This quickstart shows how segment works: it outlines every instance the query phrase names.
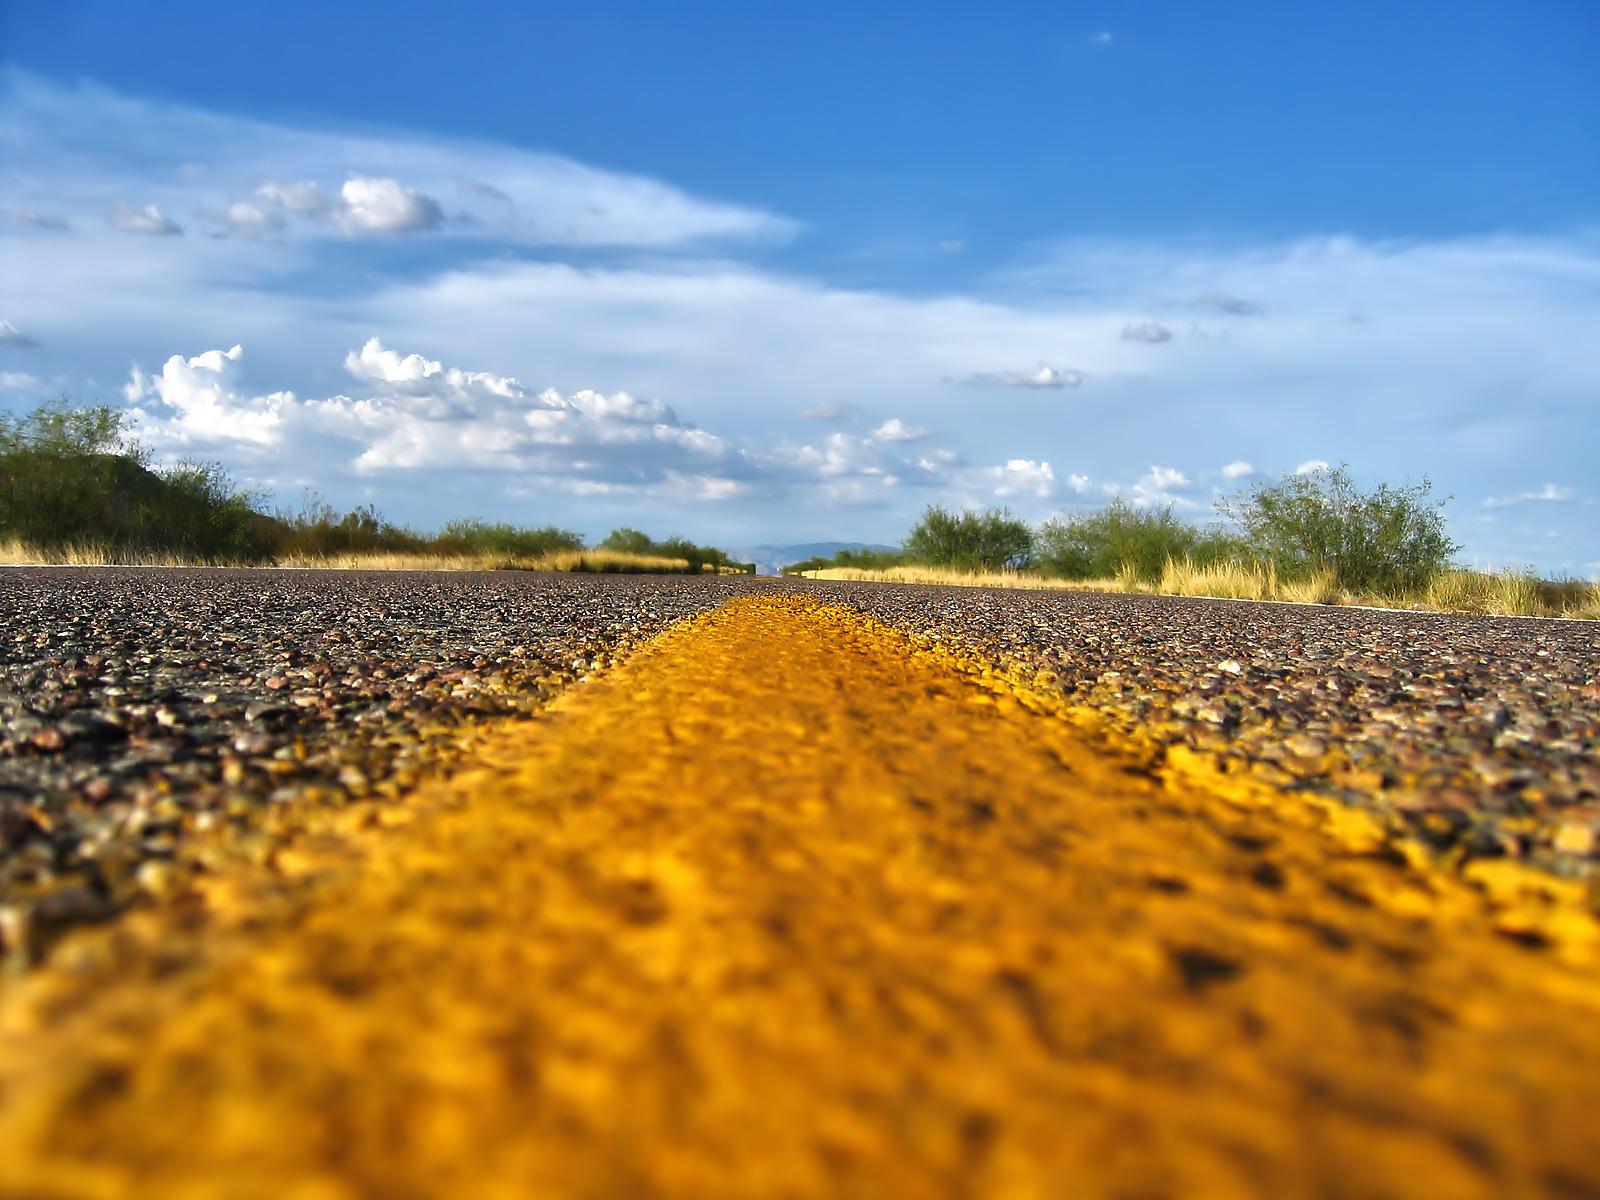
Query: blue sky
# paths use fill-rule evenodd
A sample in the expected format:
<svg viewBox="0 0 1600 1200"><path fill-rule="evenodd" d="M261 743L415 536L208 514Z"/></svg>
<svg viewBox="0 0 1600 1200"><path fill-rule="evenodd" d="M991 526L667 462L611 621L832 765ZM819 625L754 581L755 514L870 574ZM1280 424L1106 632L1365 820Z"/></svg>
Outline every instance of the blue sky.
<svg viewBox="0 0 1600 1200"><path fill-rule="evenodd" d="M1366 481L1434 478L1469 561L1599 573L1600 296L1600 6L1557 2L1298 5L1156 3L944 5L518 5L162 6L10 0L0 11L0 395L13 407L59 391L124 404L159 455L209 458L288 504L307 486L424 527L467 514L564 523L597 535L621 521L739 544L832 537L895 541L925 503L1002 504L1033 518L1126 498L1206 516L1214 496L1317 461L1346 462Z"/></svg>

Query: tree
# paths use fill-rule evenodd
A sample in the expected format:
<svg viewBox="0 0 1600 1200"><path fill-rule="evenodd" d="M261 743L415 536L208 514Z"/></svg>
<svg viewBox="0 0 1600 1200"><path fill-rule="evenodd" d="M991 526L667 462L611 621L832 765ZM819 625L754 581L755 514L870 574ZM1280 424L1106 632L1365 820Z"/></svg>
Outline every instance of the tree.
<svg viewBox="0 0 1600 1200"><path fill-rule="evenodd" d="M613 530L601 543L600 548L619 552L645 555L650 553L653 544L651 538L643 532L631 527L624 526Z"/></svg>
<svg viewBox="0 0 1600 1200"><path fill-rule="evenodd" d="M1144 579L1158 579L1168 559L1179 561L1191 558L1210 535L1174 515L1171 505L1157 509L1136 509L1118 496L1101 510L1051 518L1040 528L1038 563L1045 573L1056 577L1079 579L1107 579L1130 569Z"/></svg>
<svg viewBox="0 0 1600 1200"><path fill-rule="evenodd" d="M1448 536L1442 511L1448 500L1429 501L1432 484L1425 476L1421 484L1401 487L1384 484L1365 492L1357 487L1347 465L1288 475L1279 481L1218 501L1218 510L1238 524L1259 554L1274 561L1287 577L1330 571L1341 586L1354 590L1405 591L1419 589L1447 568L1458 547Z"/></svg>
<svg viewBox="0 0 1600 1200"><path fill-rule="evenodd" d="M1012 516L1007 509L993 509L980 513L965 511L956 515L940 506L930 506L904 541L906 559L915 562L958 569L994 571L1026 567L1031 560L1034 546L1033 533L1025 522Z"/></svg>

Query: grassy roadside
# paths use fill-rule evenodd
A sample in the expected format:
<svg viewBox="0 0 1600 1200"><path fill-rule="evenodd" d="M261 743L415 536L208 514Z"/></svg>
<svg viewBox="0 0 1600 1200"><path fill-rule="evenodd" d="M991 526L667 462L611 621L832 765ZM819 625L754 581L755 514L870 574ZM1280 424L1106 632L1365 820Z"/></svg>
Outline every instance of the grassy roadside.
<svg viewBox="0 0 1600 1200"><path fill-rule="evenodd" d="M1159 578L1151 582L1129 571L1114 577L1085 580L1052 578L1034 571L976 572L925 566L897 566L880 569L826 568L802 571L802 577L812 579L936 585L1111 592L1380 607L1459 614L1551 617L1600 621L1600 583L1545 581L1524 573L1450 570L1435 578L1425 589L1399 594L1356 592L1343 589L1326 573L1303 579L1282 579L1271 566L1230 563L1204 565L1168 560Z"/></svg>
<svg viewBox="0 0 1600 1200"><path fill-rule="evenodd" d="M689 559L600 549L558 550L535 556L486 553L453 554L390 552L334 552L322 554L293 553L265 562L206 560L170 553L120 553L108 546L91 544L46 549L11 539L0 541L0 566L38 565L187 567L202 566L240 566L308 569L478 571L508 570L571 573L696 574ZM738 568L721 565L716 573L738 573Z"/></svg>

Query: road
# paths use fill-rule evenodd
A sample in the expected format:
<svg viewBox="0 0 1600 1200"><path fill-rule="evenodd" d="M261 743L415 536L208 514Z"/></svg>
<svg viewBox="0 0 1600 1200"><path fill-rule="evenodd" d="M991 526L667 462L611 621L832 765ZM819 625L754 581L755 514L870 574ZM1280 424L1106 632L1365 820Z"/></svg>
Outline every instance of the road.
<svg viewBox="0 0 1600 1200"><path fill-rule="evenodd" d="M216 855L184 888L68 938L0 994L0 1195L1042 1195L1571 1196L1600 1192L1588 1136L1600 1090L1600 963L1589 887L1518 858L1440 854L1377 804L1354 805L1266 757L1256 764L1100 706L1025 649L1108 632L1091 620L995 651L906 633L861 610L952 603L938 593L822 593L752 583L714 595L732 602L643 643L624 663L527 714L468 725L472 764L396 798L282 801L294 815L261 852ZM1219 669L1203 644L1190 674L1248 684L1254 660ZM1297 615L1250 606L1260 638L1308 628ZM1582 645L1576 641L1575 701L1547 721L1584 719ZM1529 658L1586 630L1524 633ZM1400 671L1437 647L1396 646L1384 665ZM1205 608L1189 605L1167 618L1203 630ZM1460 740L1470 721L1443 705Z"/></svg>

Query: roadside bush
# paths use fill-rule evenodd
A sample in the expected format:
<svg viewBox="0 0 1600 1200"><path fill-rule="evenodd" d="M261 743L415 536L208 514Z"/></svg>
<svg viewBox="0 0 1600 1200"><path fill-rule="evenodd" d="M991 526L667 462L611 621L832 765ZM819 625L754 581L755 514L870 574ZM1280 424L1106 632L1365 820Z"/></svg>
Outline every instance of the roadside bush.
<svg viewBox="0 0 1600 1200"><path fill-rule="evenodd" d="M1033 557L1034 535L1026 523L1012 516L1007 509L993 509L980 513L971 512L953 513L939 506L929 506L904 542L904 554L907 562L972 571L996 571L1028 567Z"/></svg>
<svg viewBox="0 0 1600 1200"><path fill-rule="evenodd" d="M1146 582L1159 581L1168 560L1206 565L1250 557L1243 540L1218 528L1201 528L1176 516L1170 506L1157 509L1137 509L1118 497L1097 511L1050 518L1040 529L1036 564L1045 574L1066 579L1096 579L1121 578Z"/></svg>
<svg viewBox="0 0 1600 1200"><path fill-rule="evenodd" d="M831 557L817 556L789 564L783 568L783 574L798 575L806 571L838 568L881 571L904 564L905 556L903 551L842 548Z"/></svg>
<svg viewBox="0 0 1600 1200"><path fill-rule="evenodd" d="M719 574L724 568L742 568L748 565L753 572L753 564L735 564L724 551L714 547L700 545L679 536L672 536L658 542L637 529L624 526L614 530L603 539L599 548L625 554L687 560L691 574L708 571Z"/></svg>
<svg viewBox="0 0 1600 1200"><path fill-rule="evenodd" d="M93 547L118 556L156 551L206 559L256 559L270 549L270 532L253 506L254 497L235 488L224 471L214 464L188 462L151 470L146 452L128 436L125 414L108 406L75 407L64 398L44 403L22 417L0 414L0 537L49 550Z"/></svg>
<svg viewBox="0 0 1600 1200"><path fill-rule="evenodd" d="M1442 509L1446 501L1430 501L1431 482L1399 488L1384 483L1365 493L1356 486L1346 465L1293 475L1218 502L1219 510L1238 524L1258 555L1273 562L1284 576L1298 578L1329 571L1341 587L1349 590L1401 594L1423 590L1448 567L1458 546L1447 536Z"/></svg>
<svg viewBox="0 0 1600 1200"><path fill-rule="evenodd" d="M439 535L430 540L431 547L442 553L537 559L556 552L583 549L582 534L552 526L533 528L471 520L458 520L447 523Z"/></svg>

